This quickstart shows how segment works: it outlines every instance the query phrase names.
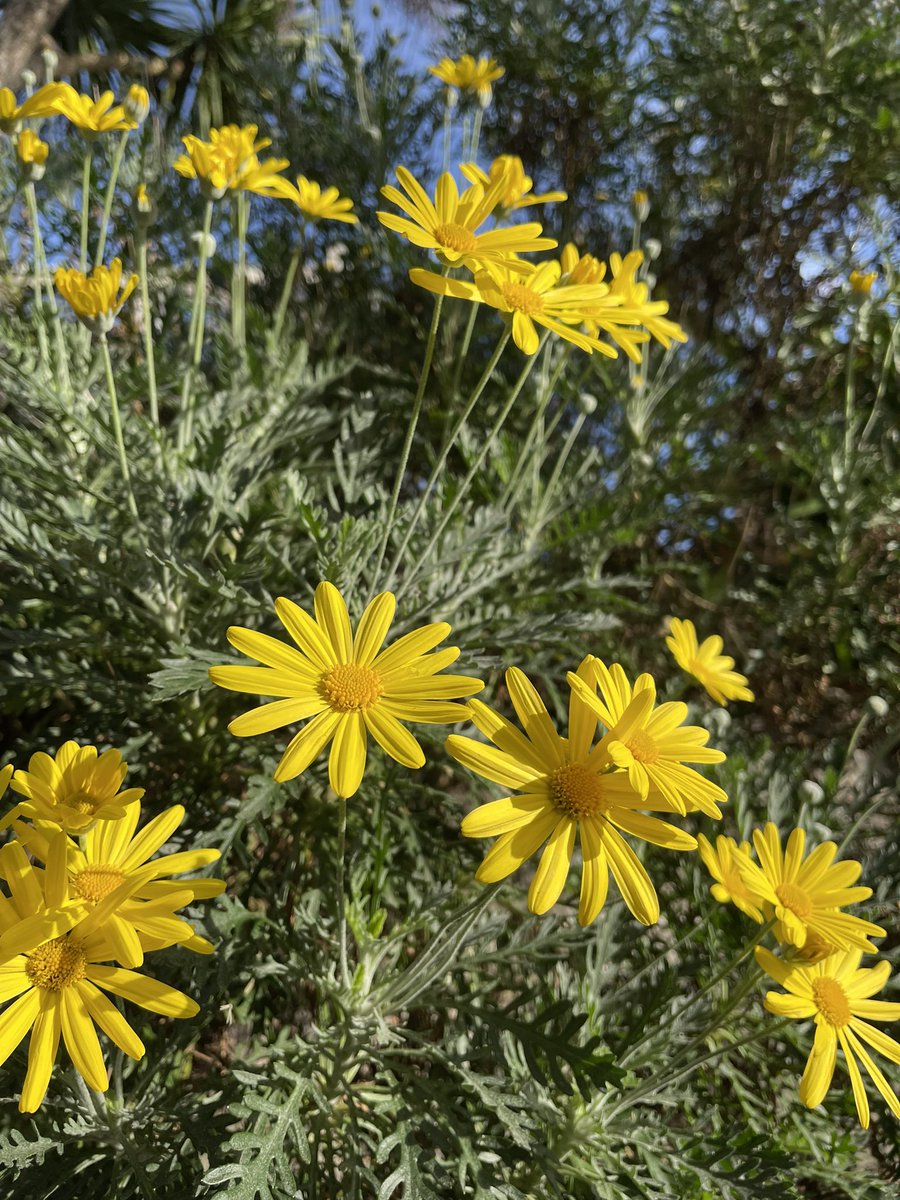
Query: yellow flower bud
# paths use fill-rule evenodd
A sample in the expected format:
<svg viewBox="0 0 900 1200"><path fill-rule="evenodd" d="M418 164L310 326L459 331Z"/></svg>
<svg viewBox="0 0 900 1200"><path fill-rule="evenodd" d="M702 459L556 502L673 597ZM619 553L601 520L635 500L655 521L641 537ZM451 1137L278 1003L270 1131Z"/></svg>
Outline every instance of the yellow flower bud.
<svg viewBox="0 0 900 1200"><path fill-rule="evenodd" d="M138 124L142 124L148 115L150 106L150 98L147 89L139 85L132 85L122 103L123 108L127 117Z"/></svg>
<svg viewBox="0 0 900 1200"><path fill-rule="evenodd" d="M36 182L44 176L46 162L49 152L49 145L43 141L30 129L25 129L19 135L17 141L17 156L25 179L30 182Z"/></svg>
<svg viewBox="0 0 900 1200"><path fill-rule="evenodd" d="M865 273L855 270L849 275L849 281L853 292L859 295L867 297L871 292L872 287L877 277L877 271Z"/></svg>
<svg viewBox="0 0 900 1200"><path fill-rule="evenodd" d="M650 209L649 197L647 192L643 190L636 190L632 196L632 210L635 220L639 222L644 222L649 215Z"/></svg>

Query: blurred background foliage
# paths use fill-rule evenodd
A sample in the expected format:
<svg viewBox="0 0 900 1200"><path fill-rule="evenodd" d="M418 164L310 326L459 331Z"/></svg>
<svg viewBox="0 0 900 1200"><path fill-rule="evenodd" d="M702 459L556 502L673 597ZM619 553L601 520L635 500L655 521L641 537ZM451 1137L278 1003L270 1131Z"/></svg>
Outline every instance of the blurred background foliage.
<svg viewBox="0 0 900 1200"><path fill-rule="evenodd" d="M141 1130L125 1174L107 1130L73 1124L62 1085L46 1115L0 1134L2 1162L20 1197L59 1195L55 1136L82 1139L75 1195L158 1195L161 1170L176 1196L292 1195L270 1172L301 1173L306 1154L328 1165L321 1196L425 1197L454 1194L523 1200L543 1178L547 1195L683 1198L774 1196L888 1200L897 1184L898 1140L888 1121L855 1131L849 1097L833 1100L834 1120L797 1111L798 1052L754 1050L703 1074L666 1104L606 1127L580 1094L611 1078L603 1053L573 1054L552 1007L562 998L617 1050L639 1029L666 1025L686 974L702 978L747 935L736 915L712 905L701 870L654 856L669 923L640 939L618 909L585 934L562 921L527 922L516 883L453 979L466 1002L436 986L407 1017L404 1046L374 1038L356 1080L362 1128L333 1113L316 1072L347 1050L334 986L330 887L335 837L322 769L276 789L266 745L228 737L236 699L207 688L205 668L225 656L224 628L235 622L274 631L271 596L307 597L318 578L332 578L360 605L376 583L367 575L417 378L433 302L405 278L422 256L377 225L378 190L400 162L433 180L439 172L443 90L425 71L443 53L491 53L507 69L483 118L481 159L516 152L540 189L564 186L569 204L538 209L548 231L602 257L639 241L690 345L635 367L574 358L552 387L516 506L501 502L534 418L533 396L523 398L466 503L406 591L405 622L444 618L502 706L501 668L514 662L542 681L552 704L563 671L588 650L673 681L662 638L669 614L722 634L756 689L757 703L724 713L701 701L693 713L727 752L728 832L744 834L767 815L839 839L870 804L879 808L855 845L876 894L870 916L891 925L900 868L896 794L900 629L898 409L898 92L894 6L882 2L479 0L461 4L214 0L3 4L0 31L16 22L18 64L0 34L4 82L51 64L85 90L145 82L156 102L122 175L110 248L135 262L128 193L145 180L159 210L149 241L161 410L170 428L177 424L202 201L169 167L183 135L228 121L254 122L298 171L355 198L359 227L322 226L306 243L283 340L270 335L299 222L287 205L255 199L250 229L249 356L239 371L225 331L232 247L225 205L210 270L212 320L193 458L166 471L149 421L136 306L126 308L113 336L139 508L150 517L153 555L134 540L126 510L103 499L117 486L99 373L73 329L70 349L97 425L76 435L30 340L26 229L7 143L0 178L6 238L0 283L0 430L4 442L2 747L19 758L68 737L123 746L151 806L184 801L195 833L226 851L231 898L211 917L217 960L172 968L171 979L204 995L205 1028L160 1034L131 1083ZM438 734L426 739L430 766L413 782L389 764L371 763L368 810L351 805L350 841L376 856L355 866L351 918L360 955L380 953L382 924L410 960L450 912L449 892L469 888L479 849L458 838L457 818L484 790L445 768ZM455 356L467 312L449 303L404 502L430 470L461 385L474 384L500 330L491 313L479 315L468 361ZM42 195L47 247L54 262L77 244L79 143L56 124ZM441 498L450 500L504 400L503 378L488 389L451 461ZM457 1193L418 1149L434 1144L461 1165ZM410 571L438 523L432 513L410 544ZM637 187L649 193L649 218L635 230L630 198ZM97 146L95 217L113 145ZM607 987L646 970L624 1007ZM878 272L868 297L852 291L851 270ZM548 488L563 441L576 430L565 472ZM574 1096L561 1102L551 1063L558 1060ZM771 1095L786 1116L773 1143ZM521 365L510 353L498 373L508 381Z"/></svg>

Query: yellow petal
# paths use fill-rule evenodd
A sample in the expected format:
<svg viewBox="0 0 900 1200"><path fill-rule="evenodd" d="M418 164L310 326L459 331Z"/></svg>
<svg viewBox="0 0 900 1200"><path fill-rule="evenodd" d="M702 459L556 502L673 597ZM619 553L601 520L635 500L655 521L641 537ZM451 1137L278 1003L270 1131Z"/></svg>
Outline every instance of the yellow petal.
<svg viewBox="0 0 900 1200"><path fill-rule="evenodd" d="M183 821L186 812L181 805L175 805L163 812L146 824L139 834L133 839L125 855L118 864L120 869L126 873L134 870L150 858L164 844Z"/></svg>
<svg viewBox="0 0 900 1200"><path fill-rule="evenodd" d="M342 718L342 713L327 709L312 720L292 739L285 751L274 773L274 777L277 782L283 782L294 778L303 772L319 754L335 732Z"/></svg>
<svg viewBox="0 0 900 1200"><path fill-rule="evenodd" d="M98 964L90 964L86 971L87 979L101 988L129 1000L147 1010L166 1016L181 1018L194 1017L199 1011L199 1005L185 994L156 980L129 970Z"/></svg>
<svg viewBox="0 0 900 1200"><path fill-rule="evenodd" d="M354 660L361 665L371 665L382 645L386 637L395 613L396 601L392 592L383 592L373 598L365 610L359 623L353 645Z"/></svg>
<svg viewBox="0 0 900 1200"><path fill-rule="evenodd" d="M830 1086L836 1062L837 1038L834 1027L823 1021L817 1025L814 1044L801 1079L799 1092L801 1101L809 1108L815 1108L822 1102Z"/></svg>
<svg viewBox="0 0 900 1200"><path fill-rule="evenodd" d="M308 697L283 699L268 703L247 712L232 720L228 726L229 732L238 737L256 736L317 715L327 708L327 702L315 693Z"/></svg>
<svg viewBox="0 0 900 1200"><path fill-rule="evenodd" d="M766 1009L776 1015L798 1019L807 1019L815 1016L818 1010L814 1001L794 995L774 992L769 991L766 995L764 1003Z"/></svg>
<svg viewBox="0 0 900 1200"><path fill-rule="evenodd" d="M863 1129L868 1129L870 1114L868 1099L860 1072L844 1029L837 1028L837 1036L844 1054L845 1060L850 1077L852 1090L860 1124Z"/></svg>
<svg viewBox="0 0 900 1200"><path fill-rule="evenodd" d="M617 831L607 824L603 832L603 843L609 864L627 907L642 924L649 925L657 921L659 914L659 902L652 883L645 869L634 852Z"/></svg>
<svg viewBox="0 0 900 1200"><path fill-rule="evenodd" d="M323 581L316 589L314 599L316 621L330 643L338 662L347 663L352 661L353 647L352 630L346 604L337 588L328 581Z"/></svg>
<svg viewBox="0 0 900 1200"><path fill-rule="evenodd" d="M896 1064L900 1064L900 1043L881 1030L854 1016L850 1022L850 1026L855 1033L890 1061Z"/></svg>
<svg viewBox="0 0 900 1200"><path fill-rule="evenodd" d="M276 613L288 632L305 656L309 659L324 673L337 663L337 659L334 649L318 625L307 612L294 602L284 597L278 597L275 602Z"/></svg>
<svg viewBox="0 0 900 1200"><path fill-rule="evenodd" d="M27 1071L19 1102L19 1112L35 1112L40 1106L46 1093L56 1056L61 1029L60 1012L60 993L44 992L41 1008L35 1020L30 1039Z"/></svg>
<svg viewBox="0 0 900 1200"><path fill-rule="evenodd" d="M557 901L565 884L569 869L575 840L576 823L564 815L558 822L542 855L536 872L529 889L528 902L530 910L539 915L549 910Z"/></svg>
<svg viewBox="0 0 900 1200"><path fill-rule="evenodd" d="M451 628L449 624L442 622L428 625L412 631L394 642L379 654L371 665L384 681L390 673L405 666L434 648L449 635Z"/></svg>
<svg viewBox="0 0 900 1200"><path fill-rule="evenodd" d="M506 673L506 681L512 703L526 734L550 769L564 764L564 745L542 700L537 691L522 671L512 666Z"/></svg>
<svg viewBox="0 0 900 1200"><path fill-rule="evenodd" d="M27 1031L31 1028L41 1009L41 991L36 988L32 988L21 996L0 1015L0 1066L4 1063L21 1042Z"/></svg>
<svg viewBox="0 0 900 1200"><path fill-rule="evenodd" d="M340 720L337 726L329 757L329 782L336 794L345 799L352 797L357 791L362 780L366 762L366 726L361 712L348 712L340 714Z"/></svg>
<svg viewBox="0 0 900 1200"><path fill-rule="evenodd" d="M617 809L609 814L609 819L618 827L643 840L669 849L688 851L696 849L697 843L693 836L657 818L636 812L627 812Z"/></svg>
<svg viewBox="0 0 900 1200"><path fill-rule="evenodd" d="M494 747L460 735L450 735L446 740L445 745L448 753L465 767L491 781L512 789L523 789L542 774L532 766L524 765L508 754Z"/></svg>
<svg viewBox="0 0 900 1200"><path fill-rule="evenodd" d="M425 764L425 755L415 737L393 716L382 708L382 704L374 704L364 711L365 725L382 748L392 759L411 769L418 769Z"/></svg>
<svg viewBox="0 0 900 1200"><path fill-rule="evenodd" d="M275 638L256 631L237 626L228 627L226 636L231 644L240 652L270 668L289 674L297 674L314 683L322 672L318 665L296 649Z"/></svg>
<svg viewBox="0 0 900 1200"><path fill-rule="evenodd" d="M108 1077L99 1040L82 996L76 988L69 987L62 990L60 1008L62 1036L69 1056L76 1069L92 1089L104 1093L108 1087Z"/></svg>
<svg viewBox="0 0 900 1200"><path fill-rule="evenodd" d="M76 986L91 1017L116 1046L135 1060L142 1058L145 1052L144 1045L124 1017L110 1000L96 987L85 979Z"/></svg>
<svg viewBox="0 0 900 1200"><path fill-rule="evenodd" d="M481 882L492 883L502 880L520 867L540 846L549 836L559 821L559 812L549 805L537 813L533 820L524 826L499 838L485 857L476 873L476 879Z"/></svg>
<svg viewBox="0 0 900 1200"><path fill-rule="evenodd" d="M535 795L518 795L497 800L483 805L466 815L461 824L461 832L468 837L490 837L503 835L529 823L537 813L548 806L547 796Z"/></svg>
<svg viewBox="0 0 900 1200"><path fill-rule="evenodd" d="M583 866L578 920L580 925L585 926L594 921L601 910L607 898L609 878L609 869L598 824L589 818L579 822L579 834L581 843Z"/></svg>

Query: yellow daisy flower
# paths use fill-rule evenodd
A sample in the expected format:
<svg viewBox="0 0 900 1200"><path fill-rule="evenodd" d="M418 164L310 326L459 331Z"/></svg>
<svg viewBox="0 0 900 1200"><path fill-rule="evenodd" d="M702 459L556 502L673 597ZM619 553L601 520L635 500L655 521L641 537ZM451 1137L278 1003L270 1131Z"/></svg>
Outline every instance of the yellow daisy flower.
<svg viewBox="0 0 900 1200"><path fill-rule="evenodd" d="M667 702L654 709L655 683L649 674L640 675L632 688L622 667L616 663L609 669L600 659L592 658L591 662L595 684L600 689L600 695L582 679L569 675L569 681L607 730L614 728L635 695L644 689L650 693L651 703L638 727L633 730L625 746L630 756L628 771L631 784L643 797L652 799L654 808L668 808L681 814L697 809L716 819L722 817L718 804L727 801L727 794L721 789L685 763L718 763L725 759L724 753L706 746L710 733L701 727L682 725L687 716L687 706L680 702Z"/></svg>
<svg viewBox="0 0 900 1200"><path fill-rule="evenodd" d="M352 224L358 223L358 216L352 212L354 202L346 197L341 197L338 188L331 186L323 191L319 183L310 180L299 174L296 178L296 186L280 176L274 181L268 194L291 201L311 220L332 220Z"/></svg>
<svg viewBox="0 0 900 1200"><path fill-rule="evenodd" d="M812 966L794 967L777 958L766 949L759 947L755 951L758 964L785 989L787 994L770 991L765 996L765 1009L779 1016L805 1020L813 1017L816 1027L814 1044L801 1080L799 1092L802 1102L812 1109L823 1102L832 1082L839 1045L843 1052L860 1123L865 1130L869 1127L869 1102L856 1058L860 1060L894 1116L900 1120L900 1101L863 1043L868 1044L894 1064L900 1064L900 1043L869 1022L896 1021L900 1016L900 1004L870 999L884 987L890 975L890 964L883 960L871 968L860 968L861 951L857 950L833 955Z"/></svg>
<svg viewBox="0 0 900 1200"><path fill-rule="evenodd" d="M616 304L605 285L559 285L560 267L556 261L536 265L522 262L514 264L485 262L471 283L415 268L408 273L412 282L432 292L486 304L505 314L510 322L513 340L519 349L530 355L537 351L540 339L535 325L540 325L589 353L595 350L609 357L617 357L614 348L575 328L585 322L587 311L605 303Z"/></svg>
<svg viewBox="0 0 900 1200"><path fill-rule="evenodd" d="M25 797L0 823L1 829L20 816L27 816L34 820L49 821L74 834L85 832L98 820L109 821L126 817L126 807L143 796L144 788L120 789L128 769L117 749L108 749L99 755L96 746L79 746L75 741L69 741L60 748L54 757L42 752L32 755L27 770L17 770L12 779L12 789Z"/></svg>
<svg viewBox="0 0 900 1200"><path fill-rule="evenodd" d="M852 289L854 293L864 296L869 296L873 285L877 278L877 271L863 273L857 270L853 270L850 274L849 281Z"/></svg>
<svg viewBox="0 0 900 1200"><path fill-rule="evenodd" d="M88 276L74 268L58 268L53 276L57 291L69 305L82 323L94 333L101 334L108 332L113 326L116 316L137 286L138 276L132 273L123 284L122 279L122 264L120 258L114 258L108 268L104 265L95 266Z"/></svg>
<svg viewBox="0 0 900 1200"><path fill-rule="evenodd" d="M724 705L731 700L739 700L751 702L755 699L754 693L747 687L748 678L734 670L734 659L721 653L724 644L722 638L717 635L706 638L700 645L693 621L671 618L671 634L666 639L666 644L679 666L687 673L695 677L717 704Z"/></svg>
<svg viewBox="0 0 900 1200"><path fill-rule="evenodd" d="M210 130L210 140L205 142L193 135L187 135L182 140L187 152L179 156L173 164L174 169L185 178L198 180L204 193L211 199L219 199L229 190L243 190L269 196L283 181L278 173L289 165L288 159L267 159L261 162L258 157L258 151L271 145L270 139L257 137L258 127L254 125L245 126L230 125Z"/></svg>
<svg viewBox="0 0 900 1200"><path fill-rule="evenodd" d="M602 322L597 319L597 313L587 314L584 327L595 337L602 327L630 359L639 365L642 360L640 347L650 339L650 335L645 329L634 327L635 316L632 308L624 309L622 295L615 295L607 285L607 305ZM580 254L574 243L567 243L560 256L561 271L567 284L600 284L606 279L607 265L590 254Z"/></svg>
<svg viewBox="0 0 900 1200"><path fill-rule="evenodd" d="M715 849L704 835L700 834L697 839L699 854L709 873L715 881L709 891L719 903L732 903L747 916L758 923L762 923L763 917L761 910L762 898L754 894L746 885L735 861L737 855L750 859L751 849L749 842L742 842L739 847L733 838L719 835L716 840Z"/></svg>
<svg viewBox="0 0 900 1200"><path fill-rule="evenodd" d="M0 131L9 135L14 133L22 120L49 117L57 114L56 102L63 94L68 85L56 82L47 84L38 89L20 105L16 104L15 93L7 87L0 88Z"/></svg>
<svg viewBox="0 0 900 1200"><path fill-rule="evenodd" d="M329 781L334 791L342 798L352 797L360 786L366 762L368 732L391 758L412 770L423 766L426 759L419 743L399 721L433 724L454 723L468 719L466 706L449 702L482 690L483 681L469 676L439 674L460 655L456 646L428 654L451 632L449 624L437 623L421 627L381 650L395 612L395 596L387 591L376 596L365 609L354 636L345 601L331 583L323 582L315 589L315 619L290 599L277 598L274 609L299 650L260 632L233 626L226 633L234 648L265 665L261 667L225 665L209 669L211 682L230 690L283 697L232 720L228 729L238 737L270 732L306 718L313 718L290 742L276 770L275 779L280 782L299 776L332 740L329 758Z"/></svg>
<svg viewBox="0 0 900 1200"><path fill-rule="evenodd" d="M821 844L803 861L807 835L802 828L793 829L783 852L777 827L770 821L763 830L753 830L753 841L759 860L759 866L749 859L737 859L738 867L747 886L771 906L778 923L773 929L779 941L800 948L804 947L809 933L817 934L821 939L842 951L858 949L876 953L877 947L868 939L872 936L884 936L885 930L856 916L840 911L844 906L868 899L873 894L869 887L853 887L861 872L861 863L851 860L833 863L838 847L830 841Z"/></svg>
<svg viewBox="0 0 900 1200"><path fill-rule="evenodd" d="M603 308L591 313L586 327L593 335L603 330L634 362L641 362L636 346L650 335L668 349L674 340L683 343L687 341L687 335L678 324L663 317L670 307L666 301L650 301L648 284L635 280L635 273L643 261L643 253L637 249L623 257L615 252L610 257L611 276L609 280L610 295L619 299L620 306L611 310ZM645 336L638 338L635 333L645 331ZM638 326L638 331L627 327Z"/></svg>
<svg viewBox="0 0 900 1200"><path fill-rule="evenodd" d="M15 999L0 1016L0 1065L5 1062L31 1029L27 1072L19 1103L20 1112L33 1112L40 1106L48 1085L61 1035L74 1067L94 1091L107 1091L108 1079L95 1024L127 1055L138 1060L145 1053L143 1044L105 992L109 992L162 1015L184 1018L196 1015L200 1006L182 992L128 969L106 964L115 958L115 949L107 935L107 917L115 896L110 896L80 920L74 928L27 950L0 966L0 1002ZM27 862L21 847L12 842L0 851L14 900L0 902L0 928L4 937L16 938L20 909L58 906L64 894L65 874L57 870L37 871ZM15 865L9 852L21 856Z"/></svg>
<svg viewBox="0 0 900 1200"><path fill-rule="evenodd" d="M80 846L65 838L63 848L67 894L63 902L82 902L92 909L127 883L135 885L107 918L104 930L117 959L125 967L139 967L143 961L143 940L151 939L166 945L179 943L199 952L212 953L211 943L195 934L190 923L174 915L177 910L199 898L210 898L224 891L224 880L214 879L173 880L168 877L195 870L218 860L221 852L213 848L183 851L150 860L185 818L184 807L176 805L149 821L135 837L141 810L140 800L128 804L124 818L113 821L99 821L82 837ZM27 827L17 822L13 827L15 834L38 861L49 864L52 842L43 829Z"/></svg>
<svg viewBox="0 0 900 1200"><path fill-rule="evenodd" d="M479 184L486 190L499 181L504 185L497 209L506 212L543 203L567 201L567 193L559 190L541 194L532 194L533 179L526 175L521 158L514 155L499 155L492 163L487 173L474 163L460 165L461 174L472 184Z"/></svg>
<svg viewBox="0 0 900 1200"><path fill-rule="evenodd" d="M505 74L505 68L499 66L493 58L482 56L476 60L471 54L463 54L457 61L444 56L437 65L428 68L429 72L450 87L455 89L474 93L484 108L490 103L492 96L491 84L500 78Z"/></svg>
<svg viewBox="0 0 900 1200"><path fill-rule="evenodd" d="M91 96L79 93L68 84L63 84L54 104L54 112L61 114L86 137L91 139L101 132L131 130L137 127L137 122L128 115L122 105L116 105L113 91L106 91L96 100Z"/></svg>
<svg viewBox="0 0 900 1200"><path fill-rule="evenodd" d="M24 129L18 136L16 143L17 156L26 180L37 182L43 177L49 152L49 145L43 141L30 129Z"/></svg>
<svg viewBox="0 0 900 1200"><path fill-rule="evenodd" d="M580 841L583 863L578 923L592 923L605 903L610 869L629 909L640 922L649 925L658 919L660 905L646 870L619 831L674 850L696 849L696 839L659 819L636 811L650 806L631 788L626 772L616 770L617 750L640 724L653 700L648 692L637 693L609 734L594 745L597 722L592 710L575 690L570 693L568 737L560 737L536 689L522 672L513 666L506 673L507 688L524 732L476 699L469 702L473 723L494 745L452 734L445 743L449 753L470 770L519 794L485 804L464 818L461 828L466 837L498 837L476 873L477 880L490 884L508 877L548 841L528 893L529 910L542 915L558 900L568 874L577 833ZM590 678L590 659L585 659L576 673L579 679Z"/></svg>
<svg viewBox="0 0 900 1200"><path fill-rule="evenodd" d="M473 270L489 261L502 261L515 253L525 253L554 248L557 243L551 239L541 237L542 227L537 223L527 223L511 227L496 228L481 234L476 232L497 207L503 194L504 182L500 179L486 191L475 183L460 195L452 174L444 173L438 181L434 203L407 168L398 165L395 176L407 195L390 185L381 188L382 194L408 215L404 218L380 210L376 214L382 225L404 236L416 246L434 251L445 266L468 266Z"/></svg>

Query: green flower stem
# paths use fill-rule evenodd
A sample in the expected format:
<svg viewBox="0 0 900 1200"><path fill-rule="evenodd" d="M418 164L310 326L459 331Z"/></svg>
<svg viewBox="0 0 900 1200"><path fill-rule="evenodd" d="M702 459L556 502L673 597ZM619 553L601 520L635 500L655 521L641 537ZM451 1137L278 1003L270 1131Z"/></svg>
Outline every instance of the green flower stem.
<svg viewBox="0 0 900 1200"><path fill-rule="evenodd" d="M233 265L232 286L232 334L234 343L243 351L246 341L246 250L249 219L250 201L243 191L239 191L234 199L233 209L236 238L236 253Z"/></svg>
<svg viewBox="0 0 900 1200"><path fill-rule="evenodd" d="M457 420L445 441L427 484L389 569L386 587L390 587L412 535L427 505L429 499L441 475L456 439L481 396L510 338L510 332L508 328L501 337L462 413Z"/></svg>
<svg viewBox="0 0 900 1200"><path fill-rule="evenodd" d="M470 310L461 346L454 369L452 385L452 394L454 398L458 395L463 367L469 350L478 313L480 306L480 302L474 302L470 304Z"/></svg>
<svg viewBox="0 0 900 1200"><path fill-rule="evenodd" d="M558 362L546 386L542 390L531 425L525 438L518 458L499 502L501 508L506 507L518 492L517 486L533 447L537 445L537 435L550 403L555 389L568 363L571 343L566 342L563 347ZM545 353L549 353L552 343L548 343ZM543 438L538 453L543 451Z"/></svg>
<svg viewBox="0 0 900 1200"><path fill-rule="evenodd" d="M35 260L35 270L43 273L54 329L54 340L56 345L57 371L58 382L64 396L72 405L73 393L69 369L68 356L59 307L57 302L53 280L49 270L41 234L36 194L33 181L26 184L26 199L33 231Z"/></svg>
<svg viewBox="0 0 900 1200"><path fill-rule="evenodd" d="M201 361L205 325L208 246L212 220L213 202L208 200L205 208L195 287L194 303L189 337L192 345L192 351L190 367L186 373L182 390L182 419L179 428L178 447L182 449L189 444L192 436L194 389L195 377Z"/></svg>
<svg viewBox="0 0 900 1200"><path fill-rule="evenodd" d="M445 99L443 125L443 159L442 172L447 173L450 168L450 161L452 130L452 117L454 105L452 97L452 89L448 86L445 90Z"/></svg>
<svg viewBox="0 0 900 1200"><path fill-rule="evenodd" d="M160 427L154 348L152 313L150 304L149 287L147 272L147 244L146 233L142 230L138 236L137 245L139 282L143 314L143 332L151 417L156 427Z"/></svg>
<svg viewBox="0 0 900 1200"><path fill-rule="evenodd" d="M139 514L133 491L131 478L125 448L119 409L118 399L111 359L105 333L99 337L110 401L113 431L117 447L121 471L127 494L129 508L139 529L143 532Z"/></svg>
<svg viewBox="0 0 900 1200"><path fill-rule="evenodd" d="M406 435L384 525L384 529L372 579L378 580L386 552L396 514L401 489L422 407L424 395L432 363L444 297L438 293L436 298L422 366Z"/></svg>
<svg viewBox="0 0 900 1200"><path fill-rule="evenodd" d="M690 997L684 1006L673 1015L669 1025L670 1029L701 1000L730 974L742 961L750 955L774 926L776 920L772 919L761 925L754 936L746 943L710 981ZM622 1061L622 1065L630 1061L638 1050L655 1036L657 1030L651 1030L630 1047Z"/></svg>
<svg viewBox="0 0 900 1200"><path fill-rule="evenodd" d="M344 886L347 824L347 799L339 796L338 827L338 842L336 880L338 931L341 981L345 990L349 992L352 983L349 970Z"/></svg>
<svg viewBox="0 0 900 1200"><path fill-rule="evenodd" d="M119 139L110 170L101 220L96 253L94 261L96 266L102 264L105 250L111 210L117 182L130 131L124 129Z"/></svg>
<svg viewBox="0 0 900 1200"><path fill-rule="evenodd" d="M279 301L272 333L274 341L276 345L280 340L297 272L302 258L304 247L303 227L301 226L300 238L292 256Z"/></svg>
<svg viewBox="0 0 900 1200"><path fill-rule="evenodd" d="M93 146L92 142L88 142L83 161L81 218L79 268L82 273L86 272L88 259L88 223L90 199L90 188Z"/></svg>
<svg viewBox="0 0 900 1200"><path fill-rule="evenodd" d="M541 528L545 522L552 501L553 495L574 445L586 420L586 414L582 412L578 416L572 427L559 455L540 504L535 524L537 529Z"/></svg>
<svg viewBox="0 0 900 1200"><path fill-rule="evenodd" d="M482 448L475 462L467 474L452 501L447 508L437 529L417 560L417 566L428 562L432 552L466 494L474 478L480 470L504 424L539 358L541 349L550 335L548 330L542 338L537 351L529 357L510 393L506 403L485 440ZM412 572L398 590L398 599L409 587L416 577L418 567L414 567Z"/></svg>
<svg viewBox="0 0 900 1200"><path fill-rule="evenodd" d="M33 270L33 302L32 317L39 345L41 361L49 365L50 358L43 304L44 283L42 269L42 250L37 211L32 183L26 186L27 205L32 232ZM49 288L52 294L52 283Z"/></svg>
<svg viewBox="0 0 900 1200"><path fill-rule="evenodd" d="M472 162L477 160L484 110L479 103L473 123L471 141L469 149L469 158Z"/></svg>

